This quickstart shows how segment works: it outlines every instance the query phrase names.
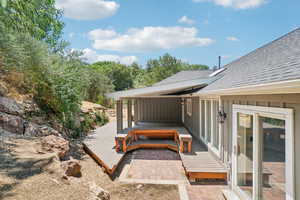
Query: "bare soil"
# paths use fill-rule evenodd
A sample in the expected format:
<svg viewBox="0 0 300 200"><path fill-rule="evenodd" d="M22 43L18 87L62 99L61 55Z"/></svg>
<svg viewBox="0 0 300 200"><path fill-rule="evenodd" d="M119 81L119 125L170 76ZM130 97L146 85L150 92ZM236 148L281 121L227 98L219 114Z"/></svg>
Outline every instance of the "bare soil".
<svg viewBox="0 0 300 200"><path fill-rule="evenodd" d="M71 142L71 156L79 160L82 167L82 177L78 178L70 178L66 180L62 178L62 170L59 161L53 153L39 153L40 143L40 138L26 138L28 139L13 137L3 137L0 132L0 199L15 200L53 200L57 199L62 200L81 200L89 199L90 193L90 183L94 183L111 193L111 200L170 200L179 199L178 190L177 186L173 185L129 184L122 183L117 180L111 180L91 158L83 152L79 141L75 141Z"/></svg>

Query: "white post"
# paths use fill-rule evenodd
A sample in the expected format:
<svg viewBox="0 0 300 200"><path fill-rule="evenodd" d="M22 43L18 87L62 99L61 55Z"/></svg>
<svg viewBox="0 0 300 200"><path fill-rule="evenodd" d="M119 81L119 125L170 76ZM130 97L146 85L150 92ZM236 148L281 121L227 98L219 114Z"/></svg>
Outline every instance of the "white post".
<svg viewBox="0 0 300 200"><path fill-rule="evenodd" d="M118 133L122 132L123 128L123 105L122 100L117 100L116 105L116 110L117 126L117 133Z"/></svg>
<svg viewBox="0 0 300 200"><path fill-rule="evenodd" d="M130 99L128 99L127 106L127 118L128 128L132 128L132 100Z"/></svg>

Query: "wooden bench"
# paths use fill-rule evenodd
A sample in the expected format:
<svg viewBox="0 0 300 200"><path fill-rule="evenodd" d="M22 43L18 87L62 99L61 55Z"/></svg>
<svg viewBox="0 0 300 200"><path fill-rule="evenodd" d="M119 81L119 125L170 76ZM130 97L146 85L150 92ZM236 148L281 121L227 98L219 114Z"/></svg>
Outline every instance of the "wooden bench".
<svg viewBox="0 0 300 200"><path fill-rule="evenodd" d="M180 152L191 152L192 150L192 137L186 129L179 127L181 128L169 129L130 129L116 135L115 140L116 151L120 151L126 152L128 144L130 144L135 141L139 140L140 137L143 136L149 139L171 139L180 146L179 147ZM148 146L146 145L139 145L142 146ZM154 145L158 146L158 143ZM187 148L184 147L187 146ZM164 146L163 144L162 147Z"/></svg>
<svg viewBox="0 0 300 200"><path fill-rule="evenodd" d="M177 130L179 142L180 142L180 152L186 152L185 146L185 142L187 145L187 152L189 152L189 154L192 150L192 137L188 131L184 128L178 128Z"/></svg>

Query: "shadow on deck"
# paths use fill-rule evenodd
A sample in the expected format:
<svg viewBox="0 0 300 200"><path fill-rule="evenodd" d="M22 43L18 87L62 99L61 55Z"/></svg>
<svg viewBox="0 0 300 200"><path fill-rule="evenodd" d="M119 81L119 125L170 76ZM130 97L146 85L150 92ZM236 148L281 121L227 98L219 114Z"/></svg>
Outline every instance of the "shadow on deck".
<svg viewBox="0 0 300 200"><path fill-rule="evenodd" d="M111 122L106 125L102 127L96 129L93 134L88 137L84 142L84 147L88 154L92 156L93 159L103 167L104 167L107 173L112 176L121 162L124 157L126 153L122 152L116 152L115 146L116 124L115 122ZM182 164L189 179L197 180L198 179L220 179L227 180L227 171L225 167L209 152L204 144L197 140L198 139L193 138L192 147L192 153L179 153L180 157L182 161ZM152 124L142 123L135 127L141 129L147 130L164 129L174 129L175 127L179 130L188 131L183 127L158 124L150 123ZM137 143L141 143L141 148L147 148L148 143L152 144L153 140L147 143L147 139L143 141L137 141ZM167 141L163 141L167 145L171 145ZM172 145L176 145L169 141ZM164 146L160 147L164 149Z"/></svg>

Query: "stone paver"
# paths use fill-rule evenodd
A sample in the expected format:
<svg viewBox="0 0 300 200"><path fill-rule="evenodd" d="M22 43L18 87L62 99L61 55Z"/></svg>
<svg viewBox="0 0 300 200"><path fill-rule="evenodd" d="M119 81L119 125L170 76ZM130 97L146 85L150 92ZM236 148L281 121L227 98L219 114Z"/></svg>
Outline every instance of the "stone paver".
<svg viewBox="0 0 300 200"><path fill-rule="evenodd" d="M190 185L190 184L186 186L189 197L190 200L223 200L222 189L226 189L228 187L225 185L200 185L202 184L196 185Z"/></svg>
<svg viewBox="0 0 300 200"><path fill-rule="evenodd" d="M166 150L138 150L133 153L131 164L126 178L143 179L166 180L186 180L185 174L179 155L175 152L170 151Z"/></svg>
<svg viewBox="0 0 300 200"><path fill-rule="evenodd" d="M223 200L222 194L222 190L228 187L222 184L214 183L213 185L195 184L191 184L187 179L178 153L169 150L145 149L135 150L130 156L126 158L127 167L123 167L123 172L122 179L120 176L120 181L136 183L166 184L174 184L178 185L181 200Z"/></svg>

